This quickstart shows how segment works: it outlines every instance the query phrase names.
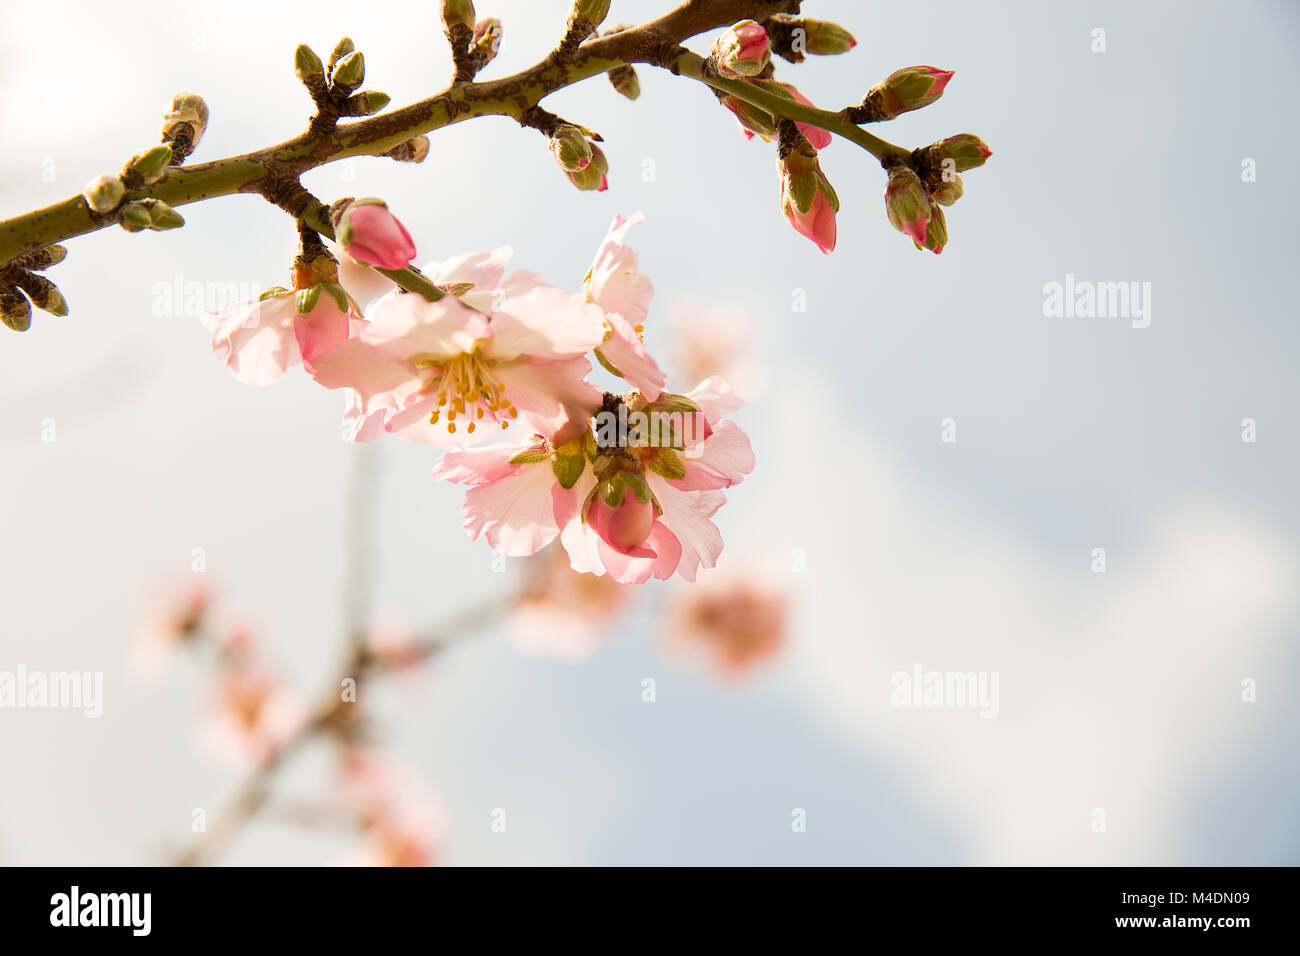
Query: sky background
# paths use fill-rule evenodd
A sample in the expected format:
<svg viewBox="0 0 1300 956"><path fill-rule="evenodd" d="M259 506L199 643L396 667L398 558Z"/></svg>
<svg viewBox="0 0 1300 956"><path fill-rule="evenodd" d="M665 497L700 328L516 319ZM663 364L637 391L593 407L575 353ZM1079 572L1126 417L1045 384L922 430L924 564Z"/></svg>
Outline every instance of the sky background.
<svg viewBox="0 0 1300 956"><path fill-rule="evenodd" d="M1298 554L1295 251L1297 129L1285 104L1300 78L1300 8L1291 3L1099 2L909 5L808 0L804 13L845 23L861 41L852 54L777 68L820 105L837 110L896 68L925 62L957 71L941 101L880 131L911 147L963 130L979 133L996 153L948 214L951 241L941 257L919 253L885 221L880 168L857 146L838 140L821 157L842 201L837 251L824 257L781 220L772 146L746 141L700 85L642 67L642 98L630 104L597 78L548 98L546 107L604 134L610 191L578 194L557 171L540 136L493 117L439 131L423 166L360 158L306 176L318 196L382 195L412 231L424 261L510 243L517 265L576 290L613 215L645 211L630 240L657 289L645 342L671 366L675 324L720 311L745 317L758 372L739 420L750 433L759 465L719 514L727 564L762 569L790 593L794 616L786 649L747 680L728 682L665 649L661 609L677 584L652 585L588 662L524 657L496 628L443 655L422 679L378 692L379 724L442 802L448 864L1294 864L1300 861ZM182 661L159 687L131 683L124 664L151 594L186 577L198 547L230 619L251 621L285 679L314 696L340 661L345 499L359 455L376 479L375 609L422 627L517 586L518 566L495 574L489 548L462 535L459 488L430 480L435 451L391 440L363 450L340 440L341 399L295 372L266 390L239 385L211 355L197 317L157 309L159 285L238 282L254 288L283 283L297 240L285 216L255 196L185 206L185 229L133 235L114 229L68 242L69 259L51 272L73 310L0 342L0 668L104 671L105 715L0 710L0 863L150 863L188 837L192 808L216 810L238 781L194 748L205 688L200 669ZM366 55L367 84L403 104L441 90L450 71L433 4L316 2L307 18L293 5L136 3L129 19L98 3L6 4L0 61L0 217L61 200L157 139L159 116L180 88L203 94L212 116L194 163L283 142L304 128L310 101L292 75L293 46L306 41L324 54L346 33ZM921 667L999 672L1000 715L891 708L889 675ZM1151 321L1044 317L1043 285L1066 278L1151 282ZM504 20L505 42L487 78L536 62L562 33L567 3L501 0L478 10ZM329 862L348 842L267 824L248 829L225 859L233 863ZM291 793L327 787L322 755L309 753L284 779ZM615 0L610 22L648 20L668 4ZM491 832L493 809L507 810L507 832ZM657 702L641 702L642 679L656 680ZM806 810L807 832L791 832L792 809ZM1093 548L1106 549L1107 572L1092 573ZM1256 420L1257 442L1242 442L1242 419ZM1257 702L1241 702L1245 678L1257 681Z"/></svg>

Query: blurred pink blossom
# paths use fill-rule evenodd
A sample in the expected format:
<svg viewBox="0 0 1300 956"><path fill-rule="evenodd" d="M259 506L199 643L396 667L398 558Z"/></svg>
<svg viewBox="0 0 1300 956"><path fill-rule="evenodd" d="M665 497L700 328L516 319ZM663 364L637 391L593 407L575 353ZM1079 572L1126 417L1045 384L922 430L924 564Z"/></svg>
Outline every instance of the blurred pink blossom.
<svg viewBox="0 0 1300 956"><path fill-rule="evenodd" d="M200 746L215 760L241 770L251 770L261 767L285 745L303 725L307 715L306 708L297 696L276 682L255 666L244 661L236 661L218 675L211 710L200 731Z"/></svg>
<svg viewBox="0 0 1300 956"><path fill-rule="evenodd" d="M574 571L563 548L553 544L531 559L529 567L532 577L510 611L507 622L512 642L522 653L576 660L590 656L599 645L610 627L634 596L634 589L607 576L597 576Z"/></svg>
<svg viewBox="0 0 1300 956"><path fill-rule="evenodd" d="M726 676L740 676L778 652L784 643L787 625L788 599L785 593L752 569L740 570L728 566L702 574L694 586L677 588L672 594L667 614L669 639L672 646L704 656Z"/></svg>

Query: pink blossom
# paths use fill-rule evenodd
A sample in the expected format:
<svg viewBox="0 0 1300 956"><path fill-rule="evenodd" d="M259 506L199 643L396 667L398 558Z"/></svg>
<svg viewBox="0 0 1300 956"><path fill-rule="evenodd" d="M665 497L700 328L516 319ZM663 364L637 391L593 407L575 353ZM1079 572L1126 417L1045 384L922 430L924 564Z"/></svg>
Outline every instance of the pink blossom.
<svg viewBox="0 0 1300 956"><path fill-rule="evenodd" d="M161 677L177 647L196 634L211 604L211 591L201 575L193 575L183 584L158 602L160 606L149 615L137 635L128 664L128 671L136 680L153 681Z"/></svg>
<svg viewBox="0 0 1300 956"><path fill-rule="evenodd" d="M344 210L335 224L335 232L338 241L348 255L359 262L380 268L392 270L405 268L416 255L415 246L407 230L382 201L375 199L360 199L352 202Z"/></svg>
<svg viewBox="0 0 1300 956"><path fill-rule="evenodd" d="M254 666L241 661L226 669L219 677L213 708L201 731L201 745L214 759L238 769L247 770L259 768L280 750L300 729L306 716L306 709L297 697Z"/></svg>
<svg viewBox="0 0 1300 956"><path fill-rule="evenodd" d="M639 257L624 241L631 226L645 221L643 215L638 212L629 217L616 216L596 255L584 283L586 296L604 311L607 329L605 340L597 351L597 356L607 367L611 367L651 401L656 400L667 378L644 346L641 336L654 290L651 280L639 271Z"/></svg>
<svg viewBox="0 0 1300 956"><path fill-rule="evenodd" d="M741 571L729 567L716 569L702 575L693 587L676 589L670 598L667 617L669 638L673 646L686 651L701 653L725 674L738 677L778 651L784 643L787 625L787 599L785 594L752 568Z"/></svg>
<svg viewBox="0 0 1300 956"><path fill-rule="evenodd" d="M710 379L684 397L700 412L682 431L677 451L659 444L600 448L595 432L562 446L538 434L528 441L445 453L434 470L434 478L469 485L464 504L465 527L472 540L483 536L495 548L512 557L532 554L559 537L575 571L610 575L619 582L634 583L677 575L692 581L700 567L712 567L722 549L722 537L710 519L726 500L721 490L740 482L755 464L745 432L722 417L742 403L720 379ZM568 488L559 478L564 460L580 465ZM605 502L601 491L619 485L626 487L616 506ZM626 499L639 487L641 504L630 504ZM648 407L643 397L633 394L629 401ZM642 506L648 493L653 509ZM664 475L676 468L680 472L672 478Z"/></svg>
<svg viewBox="0 0 1300 956"><path fill-rule="evenodd" d="M281 378L289 367L301 363L310 371L315 358L348 338L353 321L360 319L360 311L349 297L343 293L344 309L330 292L320 291L307 313L298 311L304 301L294 291L278 288L265 292L260 299L241 303L227 309L203 313L202 322L212 332L210 348L240 382L261 386L268 385Z"/></svg>
<svg viewBox="0 0 1300 956"><path fill-rule="evenodd" d="M424 786L406 766L367 746L349 745L340 758L340 794L345 809L352 813L366 833L366 839L358 849L339 862L342 866L431 866L444 829L439 808Z"/></svg>
<svg viewBox="0 0 1300 956"><path fill-rule="evenodd" d="M431 302L416 294L395 292L375 303L365 327L354 337L315 359L314 378L328 388L350 388L356 393L347 412L355 440L366 440L382 429L405 439L434 445L462 447L483 436L479 425L506 426L517 418L532 428L560 436L576 434L600 401L600 392L584 379L591 364L580 356L600 343L605 328L600 310L577 297L527 278L507 287L488 313L473 310L453 294ZM474 294L478 284L461 295Z"/></svg>

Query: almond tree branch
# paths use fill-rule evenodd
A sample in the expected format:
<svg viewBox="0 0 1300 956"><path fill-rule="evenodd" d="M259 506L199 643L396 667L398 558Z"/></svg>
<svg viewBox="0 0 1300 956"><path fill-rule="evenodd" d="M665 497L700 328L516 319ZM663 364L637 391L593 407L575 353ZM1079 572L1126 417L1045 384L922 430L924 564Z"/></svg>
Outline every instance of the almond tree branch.
<svg viewBox="0 0 1300 956"><path fill-rule="evenodd" d="M173 208L216 197L241 193L259 193L276 202L276 192L311 169L352 156L381 155L422 134L478 116L497 115L518 118L552 92L631 62L657 62L662 50L692 36L747 18L761 19L780 12L798 13L799 0L688 0L668 14L646 25L586 41L569 62L557 62L553 55L512 76L489 81L455 82L441 93L397 110L343 125L318 135L308 132L276 146L207 163L170 168L160 182L127 192L126 200L157 199ZM0 222L0 263L53 243L96 231L114 223L112 218L94 213L80 195Z"/></svg>
<svg viewBox="0 0 1300 956"><path fill-rule="evenodd" d="M344 665L335 681L326 688L313 714L296 733L245 779L235 795L217 816L211 829L198 834L190 845L174 857L174 865L189 866L211 864L226 850L247 823L266 807L279 771L309 742L327 733L345 733L356 719L351 709L360 705L355 702L344 702L340 690L344 679L354 679L359 696L370 677L392 669L412 666L425 661L485 628L514 603L511 597L497 597L461 611L432 633L416 638L397 661L378 656L365 644L353 642Z"/></svg>

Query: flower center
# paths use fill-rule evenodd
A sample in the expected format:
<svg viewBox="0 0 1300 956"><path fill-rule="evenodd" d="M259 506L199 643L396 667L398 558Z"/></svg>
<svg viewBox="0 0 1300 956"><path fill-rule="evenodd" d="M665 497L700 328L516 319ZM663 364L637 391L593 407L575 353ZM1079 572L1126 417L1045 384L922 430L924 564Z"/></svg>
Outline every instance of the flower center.
<svg viewBox="0 0 1300 956"><path fill-rule="evenodd" d="M492 371L492 366L475 351L460 354L437 364L441 371L441 375L435 375L424 387L424 392L437 393L438 407L430 414L430 424L438 424L445 414L448 433L456 433L459 418L467 420L466 427L469 433L475 432L477 420L499 421L503 430L518 413L506 394L504 388Z"/></svg>

